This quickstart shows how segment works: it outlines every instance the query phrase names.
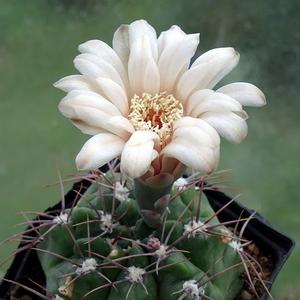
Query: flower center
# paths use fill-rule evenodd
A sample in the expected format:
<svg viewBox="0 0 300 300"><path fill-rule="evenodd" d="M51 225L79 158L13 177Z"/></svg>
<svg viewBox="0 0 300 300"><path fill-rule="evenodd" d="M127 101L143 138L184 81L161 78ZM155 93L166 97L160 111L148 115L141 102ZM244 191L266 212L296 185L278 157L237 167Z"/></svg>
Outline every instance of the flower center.
<svg viewBox="0 0 300 300"><path fill-rule="evenodd" d="M160 138L160 145L163 147L171 141L173 130L173 124L179 119L183 116L183 106L179 101L175 99L173 95L162 92L164 93L157 94L153 96L147 93L143 93L142 97L135 95L131 100L130 113L128 118L135 128L137 130L149 130L154 132L158 134Z"/></svg>

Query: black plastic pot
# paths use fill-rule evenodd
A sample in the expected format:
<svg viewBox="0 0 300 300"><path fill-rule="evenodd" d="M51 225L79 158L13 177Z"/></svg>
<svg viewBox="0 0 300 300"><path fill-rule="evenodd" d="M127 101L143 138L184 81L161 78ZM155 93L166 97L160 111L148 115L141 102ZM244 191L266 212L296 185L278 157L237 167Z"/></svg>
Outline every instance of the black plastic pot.
<svg viewBox="0 0 300 300"><path fill-rule="evenodd" d="M295 244L292 239L274 229L270 225L261 215L257 213L254 219L251 219L245 230L244 235L248 240L252 240L266 256L271 256L275 264L275 268L272 273L270 279L270 283L274 281L285 262L289 256ZM6 279L14 281L37 290L42 293L42 290L40 289L28 279L28 277L43 286L46 280L37 256L36 251L29 249L21 252L16 255L12 263L5 276ZM221 221L225 221L236 220L240 218L248 218L253 212L235 201L233 202L218 215ZM216 189L205 189L204 191L213 209L216 211L233 199ZM76 190L82 192L89 187L90 182L86 180L75 183L72 189L65 195L65 207L71 207L77 195ZM0 300L8 300L12 291L17 287L13 284L3 280L0 285ZM17 297L28 295L34 300L43 300L26 289L18 288ZM48 212L59 213L61 206L61 201L54 206L45 210ZM266 300L269 294L265 291L260 296L260 300ZM271 289L272 284L267 284L267 289ZM102 171L106 171L105 166ZM18 247L22 247L22 242ZM32 234L34 237L34 230Z"/></svg>
<svg viewBox="0 0 300 300"><path fill-rule="evenodd" d="M260 213L255 213L255 218L250 220L244 232L244 236L249 240L253 241L264 255L272 257L275 267L270 277L270 282L272 283L266 285L269 291L271 290L272 284L295 246L294 240L273 228L265 218ZM241 204L235 201L234 201L221 212L218 217L221 221L232 220L236 220L240 218L248 218L254 211L245 207ZM230 197L216 189L214 190L204 190L205 193L214 211L217 211L230 201L232 200ZM266 290L260 296L260 300L265 300L269 297ZM240 227L244 224L241 222L239 226Z"/></svg>

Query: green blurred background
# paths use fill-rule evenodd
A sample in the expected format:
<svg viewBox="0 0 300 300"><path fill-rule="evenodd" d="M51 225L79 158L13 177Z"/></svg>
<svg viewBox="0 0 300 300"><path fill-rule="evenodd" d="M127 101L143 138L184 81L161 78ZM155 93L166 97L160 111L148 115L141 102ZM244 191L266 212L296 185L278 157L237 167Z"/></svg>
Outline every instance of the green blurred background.
<svg viewBox="0 0 300 300"><path fill-rule="evenodd" d="M0 186L1 190L0 229L0 241L5 239L22 230L24 226L13 228L24 218L14 215L20 211L42 211L57 202L62 197L59 186L41 189L47 185L58 181L56 164L62 177L77 173L74 158L88 137L84 135L59 114L57 106L64 93L52 87L53 83L64 76L77 73L71 60L78 54L77 46L89 39L100 39L110 44L114 31L123 23L128 23L143 17L160 32L177 23L186 33L201 32L201 41L198 51L202 53L212 48L232 45L241 55L240 65L220 83L243 81L254 83L265 92L268 103L264 108L246 108L249 115L249 135L240 145L232 145L225 141L222 142L221 161L219 169L233 169L230 185L242 190L241 202L250 208L257 209L279 230L299 241L300 209L300 160L299 156L300 140L299 101L300 71L300 1L262 0L138 0L0 0ZM297 246L274 284L273 291L275 299L298 299L300 276L300 252ZM0 246L0 261L4 261L18 244L10 242ZM10 266L7 262L0 270L2 274ZM232 197L240 192L227 191ZM69 189L71 185L65 184L65 191Z"/></svg>

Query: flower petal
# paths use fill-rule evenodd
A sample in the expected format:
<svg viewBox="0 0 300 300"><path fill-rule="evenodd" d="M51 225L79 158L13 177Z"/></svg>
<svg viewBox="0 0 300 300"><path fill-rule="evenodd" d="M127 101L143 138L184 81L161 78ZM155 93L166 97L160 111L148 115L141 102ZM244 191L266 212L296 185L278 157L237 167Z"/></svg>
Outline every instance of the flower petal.
<svg viewBox="0 0 300 300"><path fill-rule="evenodd" d="M121 77L117 70L108 62L106 60L94 55L84 53L86 54L81 54L77 56L74 60L74 64L76 69L82 74L92 79L96 79L100 77L103 77L108 78L114 81L119 85L125 90L126 90L125 86Z"/></svg>
<svg viewBox="0 0 300 300"><path fill-rule="evenodd" d="M158 92L159 88L159 74L158 69L154 60L152 56L150 39L146 35L142 35L133 42L128 64L128 71L129 79L132 95L137 94L135 95L141 96L145 93L151 93L154 91Z"/></svg>
<svg viewBox="0 0 300 300"><path fill-rule="evenodd" d="M71 123L84 133L84 134L95 135L97 134L106 132L107 133L108 131L102 128L95 126L90 125L83 121L78 119L70 119Z"/></svg>
<svg viewBox="0 0 300 300"><path fill-rule="evenodd" d="M121 25L116 31L114 34L112 43L114 51L116 52L123 64L126 70L127 70L128 61L130 52L129 39L129 25Z"/></svg>
<svg viewBox="0 0 300 300"><path fill-rule="evenodd" d="M200 172L204 174L210 174L215 171L218 165L219 161L219 147L216 149L212 149L206 146L196 147L195 143L182 137L181 137L168 144L167 147L163 149L164 155L176 158L189 168L191 168L197 172Z"/></svg>
<svg viewBox="0 0 300 300"><path fill-rule="evenodd" d="M191 116L195 118L201 118L201 115L206 112L211 111L218 111L223 112L230 111L241 114L241 116L244 112L240 103L232 98L224 94L218 93L214 92L216 93L208 94L206 98L200 100L202 100L203 101L198 101L198 103L191 112L190 115ZM245 115L245 119L246 117L248 115Z"/></svg>
<svg viewBox="0 0 300 300"><path fill-rule="evenodd" d="M244 118L240 116L233 112L207 112L202 114L201 118L208 123L224 138L233 143L238 144L246 137L248 130L247 124Z"/></svg>
<svg viewBox="0 0 300 300"><path fill-rule="evenodd" d="M125 141L118 137L112 134L108 133L102 133L94 136L86 142L77 156L76 159L77 168L80 170L91 170L96 169L102 166L111 160L120 155L125 145Z"/></svg>
<svg viewBox="0 0 300 300"><path fill-rule="evenodd" d="M139 20L134 22L129 25L123 25L118 28L115 33L113 39L113 48L114 50L120 58L124 65L126 70L127 68L130 52L132 49L132 44L136 38L142 35L148 35L150 39L151 51L154 59L157 60L157 52L156 33L152 26L149 25L145 20Z"/></svg>
<svg viewBox="0 0 300 300"><path fill-rule="evenodd" d="M175 40L181 37L186 35L181 29L181 28L175 25L173 25L169 30L161 32L161 33L157 40L158 48L158 53L159 57L165 48Z"/></svg>
<svg viewBox="0 0 300 300"><path fill-rule="evenodd" d="M101 119L101 116L93 115L93 109L95 114L98 112L109 116L110 117L117 115L121 115L120 111L118 110L116 106L103 97L96 93L88 91L78 90L73 90L67 94L67 96L62 99L58 107L62 114L68 118L73 119L86 119L84 118L97 119L97 118Z"/></svg>
<svg viewBox="0 0 300 300"><path fill-rule="evenodd" d="M107 121L107 126L109 126L109 130L119 136L123 139L127 141L130 137L135 131L135 130L132 124L126 117L120 116L114 116Z"/></svg>
<svg viewBox="0 0 300 300"><path fill-rule="evenodd" d="M118 108L121 113L123 116L127 116L129 113L129 105L127 96L124 90L114 81L108 78L101 77L96 79L97 84L98 84L102 91L102 95Z"/></svg>
<svg viewBox="0 0 300 300"><path fill-rule="evenodd" d="M139 20L132 22L129 26L129 35L130 51L134 50L132 49L134 41L142 36L147 36L149 39L152 58L156 61L157 61L158 52L157 41L157 35L155 29L149 24L144 20Z"/></svg>
<svg viewBox="0 0 300 300"><path fill-rule="evenodd" d="M236 52L234 48L230 47L226 47L222 48L218 48L210 50L201 55L193 64L191 68L195 67L204 63L210 63L211 68L206 71L207 81L205 88L212 88L225 76L236 67L239 62L240 56L238 52Z"/></svg>
<svg viewBox="0 0 300 300"><path fill-rule="evenodd" d="M220 139L218 134L212 126L202 120L189 117L184 117L176 122L174 125L174 132L172 141L162 150L161 154L166 156L175 158L187 166L193 169L193 170L208 174L214 171L217 167L219 160L219 151Z"/></svg>
<svg viewBox="0 0 300 300"><path fill-rule="evenodd" d="M265 96L260 89L253 85L253 84L241 82L235 82L237 83L232 83L224 86L218 89L216 92L222 93L227 95L233 98L245 106L251 106L258 107L262 106L266 104L266 100Z"/></svg>
<svg viewBox="0 0 300 300"><path fill-rule="evenodd" d="M106 131L111 132L122 137L127 136L128 132L123 129L113 122L112 124L108 121L113 117L118 116L122 117L120 111L110 102L104 98L99 95L92 92L84 91L80 90L80 91L75 90L71 92L63 99L59 105L59 108L62 114L67 117L80 129L85 133L100 132Z"/></svg>
<svg viewBox="0 0 300 300"><path fill-rule="evenodd" d="M182 102L186 101L189 97L193 93L201 89L211 89L226 75L238 64L239 58L239 54L232 48L217 48L209 51L200 56L193 64L191 68L184 73L181 77L178 83L175 97Z"/></svg>
<svg viewBox="0 0 300 300"><path fill-rule="evenodd" d="M184 102L183 101L184 111L185 115L190 115L194 108L207 98L209 95L214 93L214 91L209 89L201 89L192 94L191 97Z"/></svg>
<svg viewBox="0 0 300 300"><path fill-rule="evenodd" d="M104 60L110 64L118 73L120 75L125 86L128 88L128 79L126 71L119 57L115 51L108 45L102 41L98 40L90 40L80 45L79 44L78 50L82 53L86 53L97 56L98 57Z"/></svg>
<svg viewBox="0 0 300 300"><path fill-rule="evenodd" d="M126 143L121 156L121 171L126 175L133 178L138 178L145 174L149 169L153 160L158 157L158 153L155 149L155 145L159 143L159 138L157 134L153 132L149 131L137 131L132 134L130 139Z"/></svg>
<svg viewBox="0 0 300 300"><path fill-rule="evenodd" d="M173 139L176 139L178 137L185 137L185 138L195 142L199 146L205 146L215 148L220 144L220 138L216 130L212 126L202 119L198 119L190 117L183 117L176 122L173 127L174 131L173 135Z"/></svg>
<svg viewBox="0 0 300 300"><path fill-rule="evenodd" d="M84 90L91 91L97 93L101 92L101 91L95 82L89 78L85 76L81 75L71 75L61 79L55 83L54 84L55 87L60 89L66 92L69 92L76 89L77 90Z"/></svg>
<svg viewBox="0 0 300 300"><path fill-rule="evenodd" d="M161 85L160 90L169 93L173 93L175 89L174 90L174 86L178 77L184 66L186 66L186 70L188 68L188 64L190 60L195 53L199 42L199 34L191 34L180 37L169 44L163 51L159 59L158 63L158 67L160 71L161 79Z"/></svg>

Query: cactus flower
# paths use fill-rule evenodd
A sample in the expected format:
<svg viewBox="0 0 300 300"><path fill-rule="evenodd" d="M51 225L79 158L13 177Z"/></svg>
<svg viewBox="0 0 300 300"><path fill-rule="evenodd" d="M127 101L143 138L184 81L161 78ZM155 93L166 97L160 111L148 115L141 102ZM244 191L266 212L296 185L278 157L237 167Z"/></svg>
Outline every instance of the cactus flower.
<svg viewBox="0 0 300 300"><path fill-rule="evenodd" d="M93 136L84 144L75 161L79 170L89 170L98 168L118 156L121 160L121 172L133 178L146 178L163 173L171 174L177 180L188 167L204 174L212 173L217 168L219 160L220 136L234 143L240 143L247 134L246 114L241 105L260 106L265 105L265 97L258 88L248 83L232 83L213 91L214 86L239 63L239 54L232 48L220 48L211 50L198 57L190 67L191 58L195 55L199 41L199 34L186 34L177 26L172 26L169 30L162 32L158 38L153 27L143 20L139 20L127 25L122 25L114 34L112 47L99 40L91 40L79 46L80 55L75 58L74 65L81 75L72 75L61 79L54 85L69 94L59 103L59 111L84 133Z"/></svg>

